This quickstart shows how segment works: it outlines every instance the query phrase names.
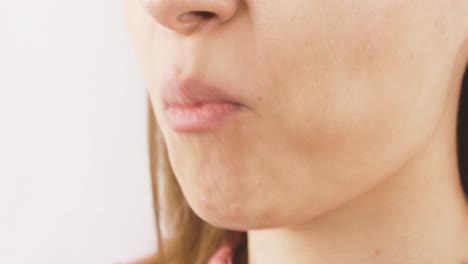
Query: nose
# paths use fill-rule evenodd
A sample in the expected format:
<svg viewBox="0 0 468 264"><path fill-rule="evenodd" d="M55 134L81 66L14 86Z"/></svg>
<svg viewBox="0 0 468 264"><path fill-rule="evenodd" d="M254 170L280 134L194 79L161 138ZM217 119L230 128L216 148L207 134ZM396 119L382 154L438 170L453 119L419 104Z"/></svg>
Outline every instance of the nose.
<svg viewBox="0 0 468 264"><path fill-rule="evenodd" d="M213 29L226 23L234 17L239 7L239 0L141 0L144 7L155 20L162 25L167 28L182 34L188 34L200 28L209 29Z"/></svg>

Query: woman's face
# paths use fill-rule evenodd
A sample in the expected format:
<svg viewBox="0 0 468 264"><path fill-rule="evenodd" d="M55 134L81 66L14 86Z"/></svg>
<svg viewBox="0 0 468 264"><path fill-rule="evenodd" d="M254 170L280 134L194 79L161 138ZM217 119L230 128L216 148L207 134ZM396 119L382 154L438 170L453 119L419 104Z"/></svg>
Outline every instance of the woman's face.
<svg viewBox="0 0 468 264"><path fill-rule="evenodd" d="M466 61L461 61L460 55L466 34L466 0L379 0L375 1L305 0L272 1L268 0L148 0L143 3L137 0L127 0L128 21L131 35L146 78L158 122L167 145L170 160L183 192L194 211L206 221L221 227L240 230L273 227L306 221L338 206L381 183L412 157L426 144L447 109L455 110L457 93L452 84L453 78L460 78ZM177 131L168 124L161 94L171 80L189 80L202 80L226 90L237 97L245 108L224 120L220 126L204 131ZM217 16L209 18L193 16L185 21L178 21L178 16L191 11L209 11Z"/></svg>

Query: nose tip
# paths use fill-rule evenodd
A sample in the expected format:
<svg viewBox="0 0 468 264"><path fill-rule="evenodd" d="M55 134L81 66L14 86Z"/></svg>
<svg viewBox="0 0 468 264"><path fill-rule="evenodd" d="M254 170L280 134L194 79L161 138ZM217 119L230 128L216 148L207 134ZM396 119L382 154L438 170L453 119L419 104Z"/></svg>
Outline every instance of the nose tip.
<svg viewBox="0 0 468 264"><path fill-rule="evenodd" d="M141 0L144 7L153 18L164 27L183 34L187 34L201 27L209 25L217 27L227 22L236 14L240 0Z"/></svg>

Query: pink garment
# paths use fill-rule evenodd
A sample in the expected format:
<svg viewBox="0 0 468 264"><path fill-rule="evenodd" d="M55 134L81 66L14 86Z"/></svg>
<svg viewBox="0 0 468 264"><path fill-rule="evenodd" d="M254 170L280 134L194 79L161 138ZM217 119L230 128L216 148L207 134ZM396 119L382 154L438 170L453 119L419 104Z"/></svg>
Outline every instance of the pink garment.
<svg viewBox="0 0 468 264"><path fill-rule="evenodd" d="M207 264L232 264L233 262L234 250L235 250L233 245L227 242L224 242L211 258Z"/></svg>
<svg viewBox="0 0 468 264"><path fill-rule="evenodd" d="M236 246L232 243L226 241L221 244L221 245L217 250L212 256L208 262L207 264L233 264L233 260ZM145 262L145 259L140 259L142 260L138 260L129 262L122 263L124 262L115 262L112 264L141 264Z"/></svg>

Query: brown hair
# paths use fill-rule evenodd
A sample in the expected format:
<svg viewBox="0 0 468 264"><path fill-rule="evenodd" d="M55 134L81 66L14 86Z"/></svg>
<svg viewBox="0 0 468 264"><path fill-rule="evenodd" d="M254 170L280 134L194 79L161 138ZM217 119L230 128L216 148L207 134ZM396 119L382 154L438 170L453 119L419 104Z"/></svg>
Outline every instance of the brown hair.
<svg viewBox="0 0 468 264"><path fill-rule="evenodd" d="M241 259L246 257L246 233L227 231L213 226L205 222L196 215L188 205L177 182L168 160L166 149L160 132L156 124L156 119L150 102L148 99L148 135L152 180L153 200L157 234L158 254L139 263L142 264L207 264L210 257L223 240L230 238L242 242L238 254ZM468 139L467 135L468 131L468 68L466 69L462 83L459 104L457 134L458 160L461 180L464 190L468 195Z"/></svg>
<svg viewBox="0 0 468 264"><path fill-rule="evenodd" d="M468 132L468 66L465 71L464 77L462 81L459 103L459 108L457 122L457 139L458 161L459 169L461 177L461 180L465 193L468 197Z"/></svg>

